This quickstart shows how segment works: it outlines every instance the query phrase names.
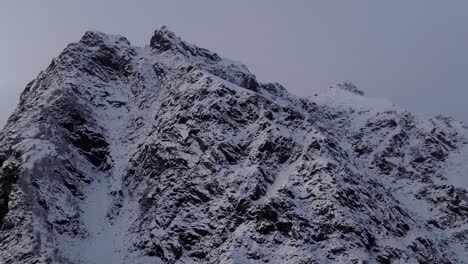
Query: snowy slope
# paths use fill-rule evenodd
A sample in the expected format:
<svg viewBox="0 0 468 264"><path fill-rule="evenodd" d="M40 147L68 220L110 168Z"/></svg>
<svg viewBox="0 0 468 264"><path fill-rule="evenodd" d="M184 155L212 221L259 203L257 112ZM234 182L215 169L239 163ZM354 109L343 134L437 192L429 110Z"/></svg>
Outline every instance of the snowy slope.
<svg viewBox="0 0 468 264"><path fill-rule="evenodd" d="M0 263L383 263L468 263L468 177L468 129L461 124L445 117L427 119L416 116L385 100L365 97L359 89L350 83L338 84L325 93L307 98L298 98L288 93L280 84L260 84L244 65L183 41L165 27L155 32L148 47L134 47L123 37L88 31L79 42L71 44L24 91L19 105L0 135Z"/></svg>

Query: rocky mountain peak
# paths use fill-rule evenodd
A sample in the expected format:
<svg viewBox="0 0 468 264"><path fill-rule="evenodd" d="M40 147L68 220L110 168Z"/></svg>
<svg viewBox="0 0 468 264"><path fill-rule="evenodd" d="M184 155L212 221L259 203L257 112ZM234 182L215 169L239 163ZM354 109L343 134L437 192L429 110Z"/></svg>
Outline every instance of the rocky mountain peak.
<svg viewBox="0 0 468 264"><path fill-rule="evenodd" d="M188 57L199 57L203 59L206 59L212 62L217 62L221 61L221 57L216 53L211 52L207 50L188 43L184 41L167 27L168 26L164 26L159 29L155 31L150 41L150 47L160 52L163 52L171 50L182 54Z"/></svg>
<svg viewBox="0 0 468 264"><path fill-rule="evenodd" d="M159 29L155 31L150 41L150 46L155 49L161 51L166 51L172 49L177 49L181 42L182 42L180 38L177 36L165 26L164 26Z"/></svg>
<svg viewBox="0 0 468 264"><path fill-rule="evenodd" d="M155 33L149 47L133 47L124 37L88 31L81 41L69 45L53 63L26 87L19 106L0 135L0 263L46 264L157 263L468 263L468 180L468 131L465 126L447 118L426 119L408 112L384 100L369 98L350 83L336 85L345 92L329 91L306 99L293 96L281 84L260 84L244 65L183 41L163 27Z"/></svg>
<svg viewBox="0 0 468 264"><path fill-rule="evenodd" d="M83 43L90 46L99 46L105 44L125 45L129 46L131 44L130 43L127 38L124 37L119 35L112 35L96 31L86 31L82 38L81 37L80 43Z"/></svg>
<svg viewBox="0 0 468 264"><path fill-rule="evenodd" d="M191 65L196 68L202 69L227 81L235 83L240 86L253 91L258 91L259 85L254 75L250 72L246 66L238 62L225 58L221 58L218 54L184 41L167 28L164 25L161 29L156 30L150 42L150 47L158 53L164 56L181 56L181 58L186 63Z"/></svg>
<svg viewBox="0 0 468 264"><path fill-rule="evenodd" d="M343 82L340 82L331 87L333 89L338 89L350 92L357 95L364 96L364 92L357 87L354 83L347 81Z"/></svg>

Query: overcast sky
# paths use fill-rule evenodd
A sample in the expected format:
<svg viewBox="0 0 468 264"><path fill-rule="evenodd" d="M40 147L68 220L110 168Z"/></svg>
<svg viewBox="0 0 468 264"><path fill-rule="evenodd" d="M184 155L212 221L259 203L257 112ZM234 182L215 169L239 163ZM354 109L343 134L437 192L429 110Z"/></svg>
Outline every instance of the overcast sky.
<svg viewBox="0 0 468 264"><path fill-rule="evenodd" d="M52 58L58 56L68 43L78 41L86 30L95 30L124 35L136 46L147 45L154 30L165 25L185 40L245 63L260 81L274 81L282 83L293 93L304 96L310 95L339 81L347 80L352 81L373 97L385 97L409 110L430 116L438 114L450 115L468 124L468 0L403 0L381 1L369 0L277 1L269 0L203 1L150 1L86 0L74 1L52 0L0 0L0 127L4 124L17 103L19 95L27 83L49 64Z"/></svg>

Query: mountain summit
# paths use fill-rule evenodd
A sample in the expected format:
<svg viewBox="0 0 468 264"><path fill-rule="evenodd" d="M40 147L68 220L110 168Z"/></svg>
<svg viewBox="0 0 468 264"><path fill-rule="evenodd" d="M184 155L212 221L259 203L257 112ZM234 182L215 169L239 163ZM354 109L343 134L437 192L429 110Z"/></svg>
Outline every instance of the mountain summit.
<svg viewBox="0 0 468 264"><path fill-rule="evenodd" d="M291 95L279 84L258 82L246 66L184 41L164 27L155 32L148 47L133 47L125 37L88 31L79 42L71 44L36 79L29 83L22 94L19 105L0 135L0 263L50 263L89 264L116 263L468 263L468 131L465 126L448 118L425 119L410 113L385 100L365 97L355 85L346 83L307 99Z"/></svg>

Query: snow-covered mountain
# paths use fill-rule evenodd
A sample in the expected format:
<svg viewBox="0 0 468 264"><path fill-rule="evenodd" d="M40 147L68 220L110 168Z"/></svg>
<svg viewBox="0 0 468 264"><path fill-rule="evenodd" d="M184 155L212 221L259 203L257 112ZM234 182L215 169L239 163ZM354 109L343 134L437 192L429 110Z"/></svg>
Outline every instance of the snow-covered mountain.
<svg viewBox="0 0 468 264"><path fill-rule="evenodd" d="M352 83L338 84L325 93L306 98L295 97L279 84L259 83L244 65L183 41L165 27L156 31L148 47L134 47L123 37L88 31L79 42L71 44L23 92L19 105L0 136L0 263L82 263L87 264L116 263L468 263L468 128L446 117L427 119L416 116L385 100L368 98Z"/></svg>

